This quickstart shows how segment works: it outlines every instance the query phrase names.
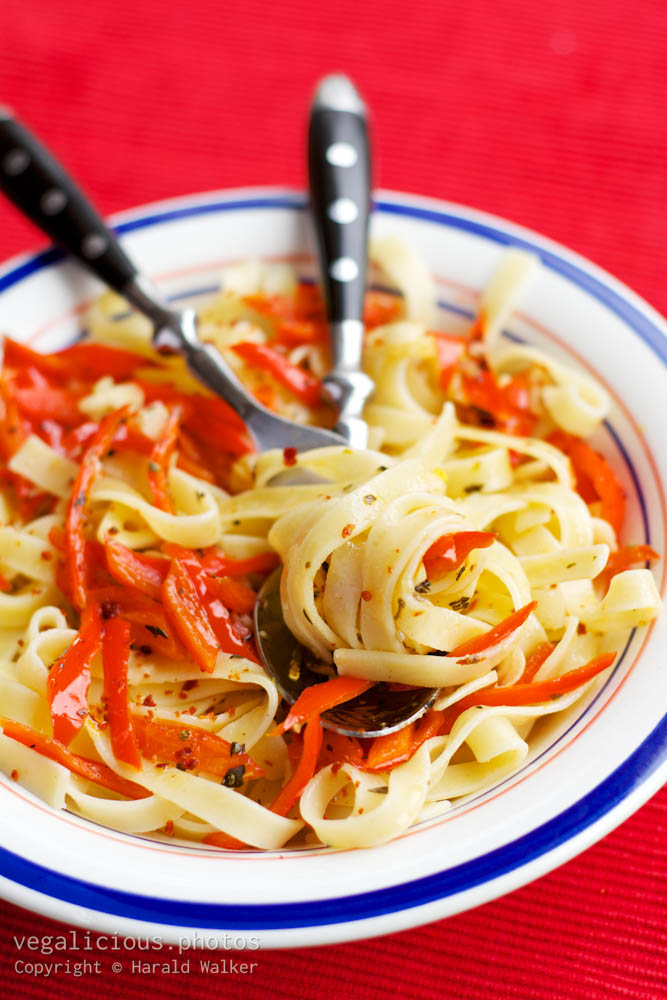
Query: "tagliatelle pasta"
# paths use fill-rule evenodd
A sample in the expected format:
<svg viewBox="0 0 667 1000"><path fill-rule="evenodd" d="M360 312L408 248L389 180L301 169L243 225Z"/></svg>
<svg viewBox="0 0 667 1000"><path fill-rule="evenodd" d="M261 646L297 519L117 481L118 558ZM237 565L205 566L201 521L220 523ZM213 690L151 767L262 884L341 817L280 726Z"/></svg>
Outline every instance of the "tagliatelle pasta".
<svg viewBox="0 0 667 1000"><path fill-rule="evenodd" d="M345 848L377 845L518 769L539 737L539 720L568 711L605 675L632 629L650 623L661 604L647 561L659 557L645 544L620 544L626 498L609 462L586 442L609 412L608 394L591 379L532 347L503 344L502 329L539 262L521 251L508 252L482 297L478 316L469 331L438 329L431 277L415 252L392 238L374 246L376 261L397 291L368 293L364 366L377 386L364 414L370 426L370 448L254 453L240 418L193 379L179 358L160 359L150 348L150 326L110 293L91 307L87 341L45 357L7 338L0 387L0 770L56 809L64 808L125 833L172 837L221 849L324 845ZM200 310L200 330L265 406L296 421L328 424L333 416L318 387L329 362L326 321L320 294L288 267L253 263L226 269L220 293ZM289 707L256 655L252 611L261 582L279 565L284 621L317 661L323 679ZM420 720L395 733L364 740L347 738L322 727L321 714L376 684L437 687L436 703ZM320 481L276 487L271 478L288 465L318 474Z"/></svg>

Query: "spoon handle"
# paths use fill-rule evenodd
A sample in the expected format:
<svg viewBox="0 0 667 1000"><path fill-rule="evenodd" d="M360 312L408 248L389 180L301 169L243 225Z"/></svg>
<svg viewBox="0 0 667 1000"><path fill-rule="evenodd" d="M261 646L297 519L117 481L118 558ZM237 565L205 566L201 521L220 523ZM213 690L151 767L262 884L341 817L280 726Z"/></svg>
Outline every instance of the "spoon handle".
<svg viewBox="0 0 667 1000"><path fill-rule="evenodd" d="M322 383L339 410L339 421L335 429L355 447L365 447L369 430L361 419L364 404L373 389L373 382L360 370L363 335L363 304L365 287L370 197L370 150L366 109L362 99L349 79L341 74L323 78L316 91L310 115L308 147L310 195L321 263L321 272L331 334L333 367Z"/></svg>

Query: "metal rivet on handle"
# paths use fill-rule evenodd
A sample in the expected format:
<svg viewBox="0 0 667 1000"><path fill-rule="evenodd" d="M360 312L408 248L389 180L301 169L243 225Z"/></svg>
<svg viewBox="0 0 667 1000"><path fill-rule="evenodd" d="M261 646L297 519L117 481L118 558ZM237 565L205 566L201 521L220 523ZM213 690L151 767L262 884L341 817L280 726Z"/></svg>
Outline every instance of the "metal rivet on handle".
<svg viewBox="0 0 667 1000"><path fill-rule="evenodd" d="M43 213L48 216L53 216L59 213L65 206L67 202L67 196L61 189L53 188L46 191L42 196L40 200L40 207Z"/></svg>
<svg viewBox="0 0 667 1000"><path fill-rule="evenodd" d="M335 142L328 147L325 154L327 160L331 165L339 167L352 167L357 161L358 157L357 150L350 144L346 142Z"/></svg>
<svg viewBox="0 0 667 1000"><path fill-rule="evenodd" d="M330 265L329 272L333 279L340 282L349 282L354 280L359 274L359 269L357 264L351 257L342 257L334 260Z"/></svg>
<svg viewBox="0 0 667 1000"><path fill-rule="evenodd" d="M83 239L81 245L81 254L88 260L93 260L98 258L103 255L106 250L108 245L108 241L107 237L101 234L90 234Z"/></svg>
<svg viewBox="0 0 667 1000"><path fill-rule="evenodd" d="M340 224L348 224L354 222L358 217L358 207L352 199L343 197L337 199L331 203L327 211L331 220Z"/></svg>
<svg viewBox="0 0 667 1000"><path fill-rule="evenodd" d="M9 151L2 160L2 168L5 174L9 176L18 176L26 170L30 162L30 156L27 151L17 147Z"/></svg>

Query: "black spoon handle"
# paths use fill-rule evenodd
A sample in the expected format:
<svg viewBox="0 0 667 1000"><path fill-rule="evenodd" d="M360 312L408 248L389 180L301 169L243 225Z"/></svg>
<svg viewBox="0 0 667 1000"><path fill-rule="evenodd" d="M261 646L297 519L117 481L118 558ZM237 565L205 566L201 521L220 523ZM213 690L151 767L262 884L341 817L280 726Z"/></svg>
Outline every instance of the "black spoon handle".
<svg viewBox="0 0 667 1000"><path fill-rule="evenodd" d="M52 240L77 258L111 288L121 293L137 278L137 271L120 246L116 238L73 180L53 156L30 131L7 110L0 108L0 189L16 207Z"/></svg>
<svg viewBox="0 0 667 1000"><path fill-rule="evenodd" d="M325 78L318 86L311 111L308 141L308 154L311 203L321 258L328 265L321 271L330 324L350 320L361 320L365 287L368 229L370 209L370 152L366 108L354 86L346 76L334 75Z"/></svg>

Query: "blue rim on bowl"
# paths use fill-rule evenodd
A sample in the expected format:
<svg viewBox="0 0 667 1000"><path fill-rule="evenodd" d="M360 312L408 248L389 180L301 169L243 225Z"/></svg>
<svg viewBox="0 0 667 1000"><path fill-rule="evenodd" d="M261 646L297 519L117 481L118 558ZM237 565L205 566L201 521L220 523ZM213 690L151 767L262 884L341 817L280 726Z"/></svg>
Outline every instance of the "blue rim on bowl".
<svg viewBox="0 0 667 1000"><path fill-rule="evenodd" d="M115 890L61 874L0 847L0 875L5 881L6 895L17 903L40 908L33 894L99 913L156 925L253 930L273 930L343 924L370 920L423 906L481 886L488 887L476 904L498 894L491 885L507 878L505 889L514 888L560 863L610 830L657 789L667 771L667 717L663 719L626 760L592 790L568 808L521 837L462 864L414 880L376 890L327 899L285 903L212 903L152 897ZM665 324L651 308L603 272L548 240L492 217L453 206L444 206L400 194L378 197L374 211L461 230L500 245L518 246L538 253L544 265L597 300L629 326L667 368L667 340ZM307 204L301 194L262 192L214 194L141 209L114 227L120 235L184 218L234 211L269 209L304 210ZM0 275L0 293L63 259L60 251L52 249L13 261ZM637 488L645 531L648 536L648 521L638 480L627 453L624 457ZM380 920L369 933L381 933L386 929ZM21 888L31 891L29 901L21 897ZM46 900L42 911L55 915ZM330 940L348 937L343 930ZM442 914L432 913L424 919L433 919Z"/></svg>

